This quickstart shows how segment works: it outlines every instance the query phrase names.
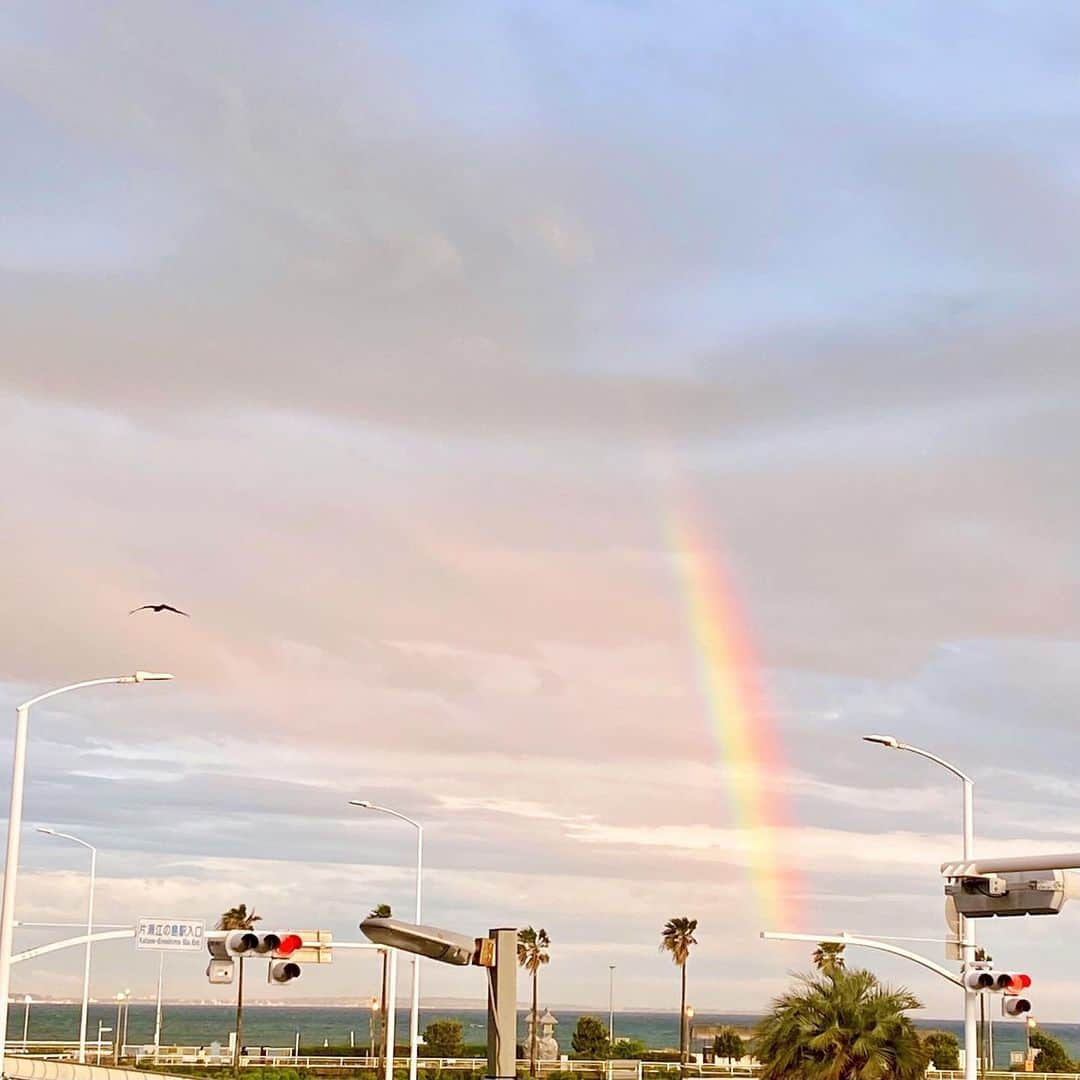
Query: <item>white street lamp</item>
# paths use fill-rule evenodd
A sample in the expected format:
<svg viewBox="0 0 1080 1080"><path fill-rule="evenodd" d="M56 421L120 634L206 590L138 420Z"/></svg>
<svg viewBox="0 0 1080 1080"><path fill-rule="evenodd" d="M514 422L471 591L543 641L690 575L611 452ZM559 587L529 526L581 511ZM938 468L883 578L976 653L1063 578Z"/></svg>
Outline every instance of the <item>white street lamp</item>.
<svg viewBox="0 0 1080 1080"><path fill-rule="evenodd" d="M107 684L135 684L144 682L169 680L173 678L172 674L139 671L132 674L84 681L59 688L39 695L18 706L16 710L16 724L2 900L0 904L0 1001L5 1004L0 1010L0 1062L6 1050L7 1024L7 1002L9 997L20 836L22 817L27 732L30 707L42 701L78 689Z"/></svg>
<svg viewBox="0 0 1080 1080"><path fill-rule="evenodd" d="M417 832L415 890L415 923L422 924L422 883L423 827L419 822L395 810L375 804L367 800L348 800L350 805L389 815L412 825ZM420 960L419 956L413 956L410 1007L410 1049L409 1080L417 1080L419 1032L419 1007L420 979L419 974ZM396 1006L391 1000L388 1004L388 1011Z"/></svg>
<svg viewBox="0 0 1080 1080"><path fill-rule="evenodd" d="M93 927L97 848L93 845L73 835L45 827L38 827L37 831L42 834L68 840L84 847L90 851L89 890L87 918L87 939L85 953L80 1028L79 1055L78 1062L85 1065L91 965L91 955Z"/></svg>
<svg viewBox="0 0 1080 1080"><path fill-rule="evenodd" d="M974 789L973 779L946 760L930 752L902 741L891 735L871 734L862 737L865 741L881 745L887 748L906 751L927 759L942 767L961 780L963 789L962 838L965 862L974 857L973 797ZM977 1080L977 1008L976 995L964 988L964 1039L965 1057L964 1080ZM974 926L971 920L958 915L958 933L965 969L975 961L975 941Z"/></svg>

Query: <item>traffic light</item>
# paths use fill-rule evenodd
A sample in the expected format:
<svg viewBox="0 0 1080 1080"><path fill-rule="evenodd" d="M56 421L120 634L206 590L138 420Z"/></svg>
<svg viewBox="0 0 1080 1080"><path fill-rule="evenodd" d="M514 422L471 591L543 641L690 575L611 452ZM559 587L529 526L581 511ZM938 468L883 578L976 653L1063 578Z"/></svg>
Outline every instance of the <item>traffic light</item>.
<svg viewBox="0 0 1080 1080"><path fill-rule="evenodd" d="M1010 997L1003 998L1002 1004L1002 1011L1004 1016L1015 1017L1025 1014L1031 1011L1032 1006L1030 1000L1022 997Z"/></svg>
<svg viewBox="0 0 1080 1080"><path fill-rule="evenodd" d="M970 991L978 993L1002 993L1002 1015L1008 1017L1017 1017L1029 1012L1032 1007L1030 1000L1019 995L1032 985L1031 977L1025 973L1000 971L987 966L972 968L964 974L964 985Z"/></svg>
<svg viewBox="0 0 1080 1080"><path fill-rule="evenodd" d="M282 984L292 981L301 975L303 962L326 963L332 960L331 935L326 931L274 931L235 930L209 932L206 937L207 947L212 958L206 974L212 983L231 984L236 959L265 957L269 960L267 972L268 982Z"/></svg>
<svg viewBox="0 0 1080 1080"><path fill-rule="evenodd" d="M287 957L303 945L303 939L298 934L290 932L260 932L252 930L239 930L226 933L222 943L227 956L232 957L246 956L252 954L263 955L270 954L276 957Z"/></svg>
<svg viewBox="0 0 1080 1080"><path fill-rule="evenodd" d="M268 982L280 984L287 983L300 976L302 967L294 961L286 960L272 960L268 967Z"/></svg>
<svg viewBox="0 0 1080 1080"><path fill-rule="evenodd" d="M978 991L1001 992L1008 994L1017 994L1021 991L1030 987L1032 980L1028 974L1000 971L987 967L970 969L965 976L965 984L968 989Z"/></svg>

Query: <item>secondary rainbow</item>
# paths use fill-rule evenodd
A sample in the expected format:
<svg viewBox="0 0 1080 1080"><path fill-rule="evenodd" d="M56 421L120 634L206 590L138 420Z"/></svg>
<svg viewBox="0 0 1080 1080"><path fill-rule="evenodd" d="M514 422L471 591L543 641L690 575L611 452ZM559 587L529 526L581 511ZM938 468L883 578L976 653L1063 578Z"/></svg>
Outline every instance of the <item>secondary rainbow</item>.
<svg viewBox="0 0 1080 1080"><path fill-rule="evenodd" d="M689 638L695 657L699 687L726 776L732 816L744 839L739 849L748 857L751 880L764 918L770 926L790 926L789 908L793 882L778 851L779 831L787 824L780 787L784 772L769 712L765 705L758 676L758 667L739 608L715 547L709 544L686 515L673 515L668 520L669 544L684 606Z"/></svg>

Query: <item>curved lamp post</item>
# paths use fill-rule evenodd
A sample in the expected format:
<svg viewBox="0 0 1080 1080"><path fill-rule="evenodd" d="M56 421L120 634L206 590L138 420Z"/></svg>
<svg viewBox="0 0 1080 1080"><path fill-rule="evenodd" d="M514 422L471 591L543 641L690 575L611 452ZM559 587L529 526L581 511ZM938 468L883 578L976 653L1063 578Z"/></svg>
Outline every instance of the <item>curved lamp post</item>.
<svg viewBox="0 0 1080 1080"><path fill-rule="evenodd" d="M962 829L962 841L965 862L974 857L973 797L974 783L972 778L946 760L926 750L904 742L891 735L873 734L863 736L864 741L880 745L887 748L909 752L929 760L961 779L963 790ZM977 1073L977 1011L976 994L964 989L964 1018L965 1080L975 1080ZM958 937L961 945L965 968L975 960L975 941L974 928L970 921L960 914L958 925Z"/></svg>
<svg viewBox="0 0 1080 1080"><path fill-rule="evenodd" d="M96 872L97 847L73 835L45 827L40 827L36 830L42 834L67 840L90 850L89 891L87 921L87 931L88 939L86 943L81 1010L79 1052L79 1063L85 1064L86 1050L92 943L90 937L93 933L93 920Z"/></svg>
<svg viewBox="0 0 1080 1080"><path fill-rule="evenodd" d="M417 924L422 924L422 882L423 828L420 823L400 812L365 800L349 800L349 805L389 815L405 822L415 828L417 834L415 890L415 920ZM419 1015L419 975L420 957L414 956L413 961L410 1002L410 1049L409 1080L417 1080L418 1049L419 1035L418 1029ZM388 1010L395 1008L395 1003L391 1000L388 1004Z"/></svg>
<svg viewBox="0 0 1080 1080"><path fill-rule="evenodd" d="M0 905L0 1063L6 1050L7 1020L13 938L15 901L18 867L28 720L31 707L47 699L79 689L106 684L132 684L173 679L172 674L140 671L132 674L82 681L41 694L19 705L16 710L16 723L2 901Z"/></svg>

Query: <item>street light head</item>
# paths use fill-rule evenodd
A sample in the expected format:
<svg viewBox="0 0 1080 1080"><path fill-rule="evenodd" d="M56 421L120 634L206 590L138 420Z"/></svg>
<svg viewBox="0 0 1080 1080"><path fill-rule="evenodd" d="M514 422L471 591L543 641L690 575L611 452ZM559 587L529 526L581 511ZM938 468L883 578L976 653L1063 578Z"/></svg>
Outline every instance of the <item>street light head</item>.
<svg viewBox="0 0 1080 1080"><path fill-rule="evenodd" d="M140 683L150 681L168 681L173 679L174 675L170 673L152 672L137 670L131 678L134 683Z"/></svg>
<svg viewBox="0 0 1080 1080"><path fill-rule="evenodd" d="M357 800L349 800L349 805L370 809L374 808L374 804L367 800Z"/></svg>
<svg viewBox="0 0 1080 1080"><path fill-rule="evenodd" d="M45 835L54 836L58 835L56 831L50 827L46 827L38 826L36 831Z"/></svg>
<svg viewBox="0 0 1080 1080"><path fill-rule="evenodd" d="M899 748L899 741L896 737L889 735L871 734L862 736L864 741L881 745L895 749Z"/></svg>

